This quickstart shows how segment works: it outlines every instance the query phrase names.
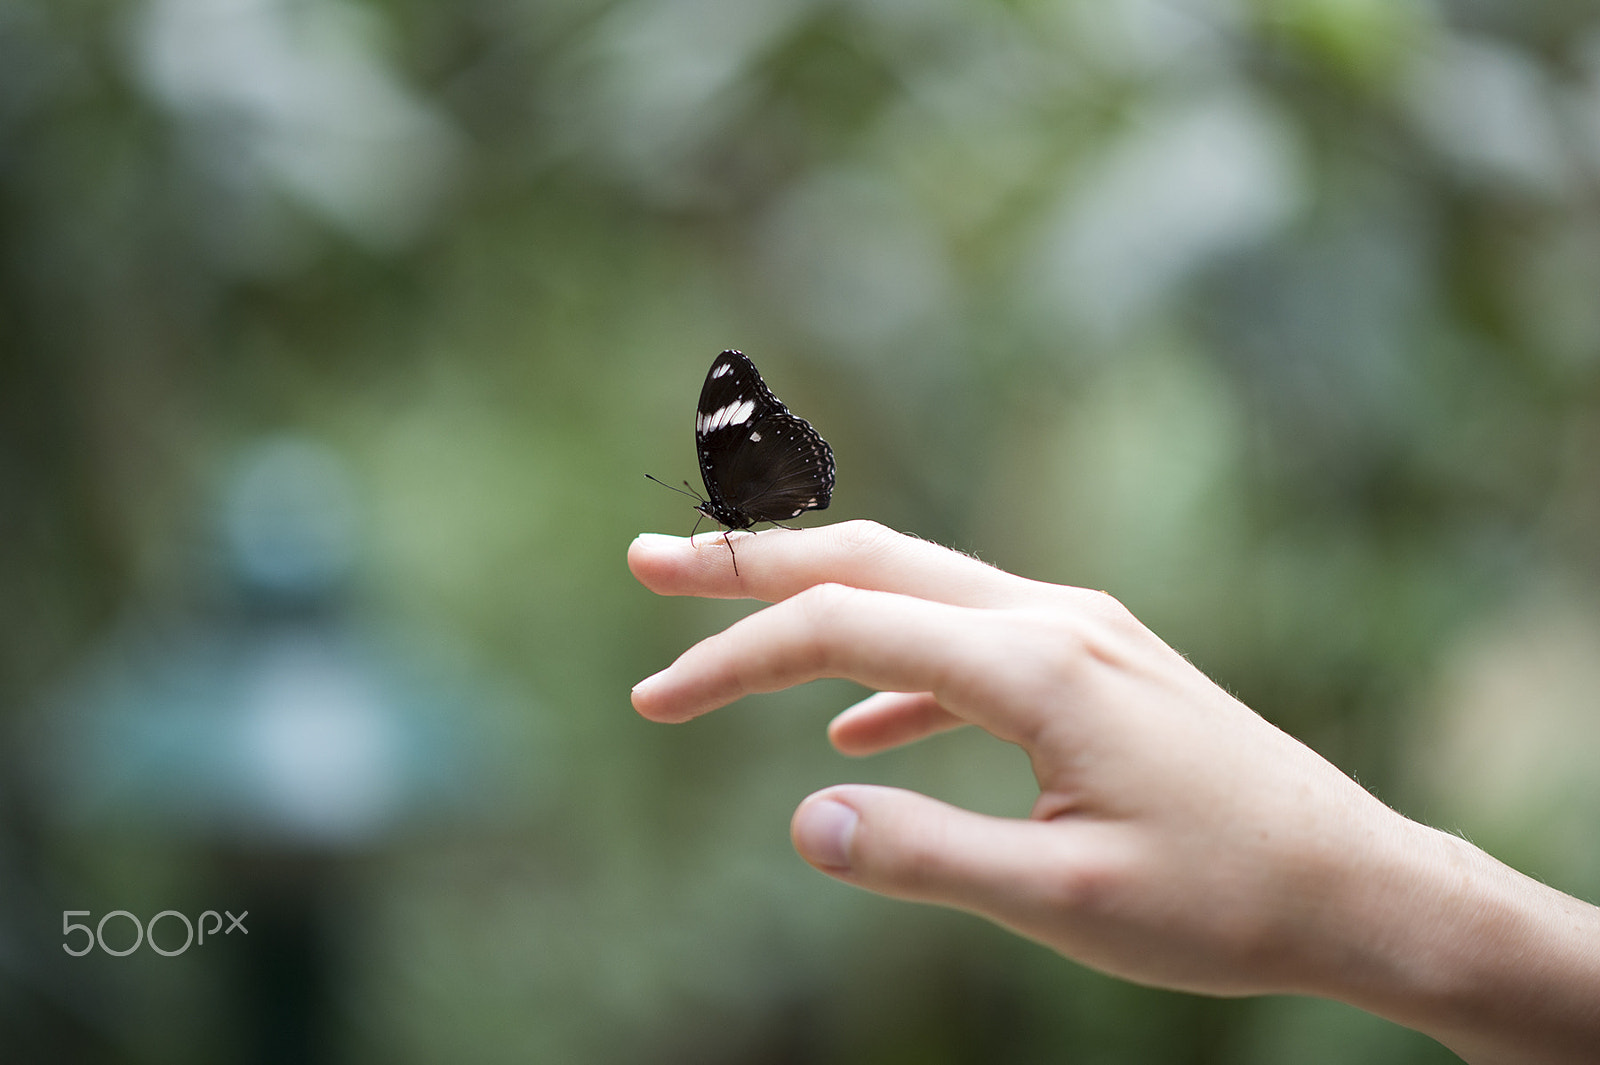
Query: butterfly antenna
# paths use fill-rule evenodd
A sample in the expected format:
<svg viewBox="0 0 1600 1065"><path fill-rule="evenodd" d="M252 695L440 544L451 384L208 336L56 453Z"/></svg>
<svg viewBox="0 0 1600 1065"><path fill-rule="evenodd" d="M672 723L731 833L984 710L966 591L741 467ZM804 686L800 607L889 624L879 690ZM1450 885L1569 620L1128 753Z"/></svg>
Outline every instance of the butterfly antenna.
<svg viewBox="0 0 1600 1065"><path fill-rule="evenodd" d="M697 493L693 491L687 480L683 482L685 488L679 488L669 484L647 473L644 475L650 480L680 494L687 495L702 503L706 500Z"/></svg>

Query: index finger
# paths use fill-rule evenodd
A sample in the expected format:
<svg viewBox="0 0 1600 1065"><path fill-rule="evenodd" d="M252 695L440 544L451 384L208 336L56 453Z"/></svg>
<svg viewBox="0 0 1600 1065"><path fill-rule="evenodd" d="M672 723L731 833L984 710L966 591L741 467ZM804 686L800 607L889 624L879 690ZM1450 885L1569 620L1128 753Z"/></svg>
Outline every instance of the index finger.
<svg viewBox="0 0 1600 1065"><path fill-rule="evenodd" d="M875 522L857 520L809 529L777 529L736 537L726 546L720 536L691 544L689 539L658 534L642 534L629 546L629 568L642 583L658 594L780 601L817 584L836 583L864 589L891 592L954 605L984 607L1010 605L1046 594L1051 586L1017 577L956 551L891 530ZM737 552L738 569L736 574L728 546Z"/></svg>
<svg viewBox="0 0 1600 1065"><path fill-rule="evenodd" d="M1007 695L1034 686L1033 670L1011 670L998 677L993 664L1017 649L1016 613L949 605L896 594L825 583L755 613L688 648L670 666L634 685L630 697L639 714L659 722L683 722L754 693L780 690L823 677L843 677L880 690L927 691L960 720L973 722L1000 738L1027 746L1027 738L1038 731L1042 712L1037 703Z"/></svg>

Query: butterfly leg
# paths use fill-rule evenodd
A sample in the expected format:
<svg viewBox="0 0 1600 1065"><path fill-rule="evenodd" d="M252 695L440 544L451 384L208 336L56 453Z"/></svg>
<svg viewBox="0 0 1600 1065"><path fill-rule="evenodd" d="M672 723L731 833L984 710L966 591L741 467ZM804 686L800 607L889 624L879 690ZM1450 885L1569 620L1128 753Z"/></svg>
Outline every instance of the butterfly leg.
<svg viewBox="0 0 1600 1065"><path fill-rule="evenodd" d="M724 529L722 533L723 538L729 549L732 560L735 575L738 576L737 561L736 554L728 535L729 530Z"/></svg>

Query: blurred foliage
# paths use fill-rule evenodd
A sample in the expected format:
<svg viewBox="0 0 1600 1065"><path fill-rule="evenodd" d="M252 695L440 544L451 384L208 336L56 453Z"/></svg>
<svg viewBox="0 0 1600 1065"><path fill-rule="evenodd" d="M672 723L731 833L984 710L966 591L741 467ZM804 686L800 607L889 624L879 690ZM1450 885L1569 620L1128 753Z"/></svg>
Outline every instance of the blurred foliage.
<svg viewBox="0 0 1600 1065"><path fill-rule="evenodd" d="M872 517L1036 577L1109 589L1222 683L1408 813L1457 830L1566 891L1600 897L1600 712L1592 695L1600 602L1600 12L1557 0L837 0L8 0L0 9L0 825L0 1020L38 1060L220 1061L238 1041L212 957L61 960L58 912L216 905L218 843L163 824L64 820L37 788L30 737L95 650L155 616L220 626L217 501L241 452L271 433L319 440L351 464L363 509L350 623L420 637L516 706L514 728L487 710L460 723L495 751L476 806L339 854L317 889L337 917L323 1047L330 1061L1427 1062L1451 1059L1428 1040L1340 1007L1289 1001L1214 1002L1142 990L1096 976L970 918L867 898L808 871L787 847L787 815L808 790L847 778L899 783L992 812L1026 812L1026 760L975 735L953 735L858 765L828 751L822 724L857 693L826 682L666 730L631 714L627 686L747 607L655 599L630 581L621 554L639 529L688 532L691 511L639 475L692 476L691 408L713 353L740 346L834 445L841 473L831 518Z"/></svg>

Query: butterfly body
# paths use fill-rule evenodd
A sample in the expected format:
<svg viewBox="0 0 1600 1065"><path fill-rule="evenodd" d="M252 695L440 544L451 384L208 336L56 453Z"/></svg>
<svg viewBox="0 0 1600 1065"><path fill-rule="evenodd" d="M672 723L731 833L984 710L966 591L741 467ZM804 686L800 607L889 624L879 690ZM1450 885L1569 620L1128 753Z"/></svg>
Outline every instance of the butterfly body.
<svg viewBox="0 0 1600 1065"><path fill-rule="evenodd" d="M761 522L778 524L809 510L823 510L829 505L836 475L831 447L809 423L790 412L766 385L748 356L730 349L717 356L707 374L698 403L695 424L697 456L707 496L695 509L730 530L745 530Z"/></svg>

